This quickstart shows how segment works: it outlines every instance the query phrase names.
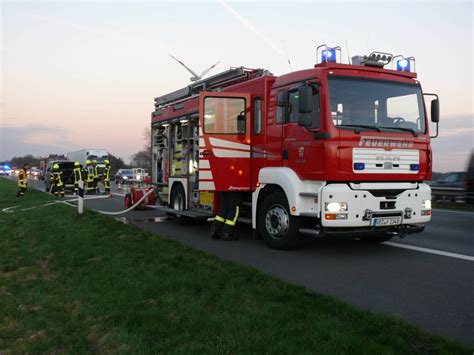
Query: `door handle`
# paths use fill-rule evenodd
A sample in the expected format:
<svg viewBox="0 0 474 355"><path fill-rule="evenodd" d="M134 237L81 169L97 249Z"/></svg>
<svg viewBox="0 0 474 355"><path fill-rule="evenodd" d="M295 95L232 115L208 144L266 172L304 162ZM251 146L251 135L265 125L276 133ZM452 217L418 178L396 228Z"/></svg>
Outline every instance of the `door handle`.
<svg viewBox="0 0 474 355"><path fill-rule="evenodd" d="M201 153L202 156L211 156L213 155L212 150L211 150L205 149L207 150L203 150Z"/></svg>
<svg viewBox="0 0 474 355"><path fill-rule="evenodd" d="M287 149L283 149L282 154L282 160L288 160L288 151Z"/></svg>

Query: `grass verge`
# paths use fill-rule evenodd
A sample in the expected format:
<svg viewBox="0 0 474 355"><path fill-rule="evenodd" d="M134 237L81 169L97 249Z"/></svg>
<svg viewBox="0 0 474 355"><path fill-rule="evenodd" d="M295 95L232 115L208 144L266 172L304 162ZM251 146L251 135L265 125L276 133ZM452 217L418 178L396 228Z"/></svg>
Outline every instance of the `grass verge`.
<svg viewBox="0 0 474 355"><path fill-rule="evenodd" d="M250 268L214 257L147 233L133 226L123 224L88 210L82 218L76 217L73 207L57 204L10 214L0 212L0 352L57 352L76 353L105 352L158 353L365 353L470 353L469 349L449 340L428 334L398 319L363 311L329 297L307 293L303 288L287 284ZM14 205L25 207L38 206L52 197L31 189L21 201L15 198L16 185L10 181L0 179L0 209Z"/></svg>

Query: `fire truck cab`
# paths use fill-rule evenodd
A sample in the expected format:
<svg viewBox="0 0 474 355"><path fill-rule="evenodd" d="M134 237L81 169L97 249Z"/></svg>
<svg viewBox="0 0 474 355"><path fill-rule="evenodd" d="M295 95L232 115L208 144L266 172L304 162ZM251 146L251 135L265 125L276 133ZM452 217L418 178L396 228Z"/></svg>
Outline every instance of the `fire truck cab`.
<svg viewBox="0 0 474 355"><path fill-rule="evenodd" d="M359 238L377 242L422 231L431 218L431 189L424 181L431 178L432 160L428 117L426 113L424 96L432 96L430 118L437 125L439 118L439 100L436 94L424 94L414 72L415 59L381 53L353 57L351 64L342 64L336 59L341 50L324 45L317 48L318 63L311 69L297 71L277 77L262 69L235 68L191 84L183 89L155 98L155 109L152 115L152 182L158 186L166 211L174 213L178 221L211 217L219 204L219 192L240 191L243 197L242 207L248 211L242 219L252 224L253 229L273 248L288 249L297 246L302 236ZM391 63L395 68L384 68Z"/></svg>

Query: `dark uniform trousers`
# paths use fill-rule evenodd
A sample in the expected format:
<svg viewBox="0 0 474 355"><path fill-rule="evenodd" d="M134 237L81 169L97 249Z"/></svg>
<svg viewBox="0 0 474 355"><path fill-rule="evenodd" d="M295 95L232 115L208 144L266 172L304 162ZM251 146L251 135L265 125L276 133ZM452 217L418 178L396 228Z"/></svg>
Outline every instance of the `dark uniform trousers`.
<svg viewBox="0 0 474 355"><path fill-rule="evenodd" d="M220 205L218 214L214 218L214 227L217 232L221 230L226 234L233 235L235 226L239 215L239 205L241 201L241 192L219 192L219 201Z"/></svg>

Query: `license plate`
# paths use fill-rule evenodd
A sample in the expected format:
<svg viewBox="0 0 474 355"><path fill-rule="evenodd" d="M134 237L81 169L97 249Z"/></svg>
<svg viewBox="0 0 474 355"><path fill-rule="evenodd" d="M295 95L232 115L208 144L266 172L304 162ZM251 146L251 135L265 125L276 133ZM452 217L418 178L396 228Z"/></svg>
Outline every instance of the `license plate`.
<svg viewBox="0 0 474 355"><path fill-rule="evenodd" d="M371 222L371 226L377 226L375 227L382 226L389 226L401 224L401 216L397 216L395 217L385 217L373 218Z"/></svg>

